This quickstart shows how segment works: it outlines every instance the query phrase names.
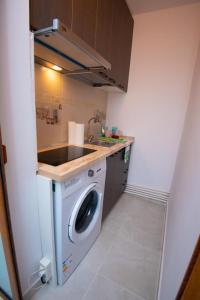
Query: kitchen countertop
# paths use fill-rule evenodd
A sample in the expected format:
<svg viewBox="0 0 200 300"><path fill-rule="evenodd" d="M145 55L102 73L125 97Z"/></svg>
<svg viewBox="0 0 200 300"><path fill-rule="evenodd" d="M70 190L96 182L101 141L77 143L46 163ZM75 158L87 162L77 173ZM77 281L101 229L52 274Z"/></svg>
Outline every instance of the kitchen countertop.
<svg viewBox="0 0 200 300"><path fill-rule="evenodd" d="M63 181L83 170L89 167L96 162L105 158L109 156L123 148L135 142L133 137L124 136L122 137L126 139L126 142L122 143L118 143L110 147L106 147L89 144L85 144L81 147L98 150L94 152L87 155L63 164L58 166L53 166L42 163L38 163L38 169L37 174L47 177L56 181ZM69 146L69 144L65 143L55 146L46 148L39 151L40 152L41 152L58 148L63 148L61 147Z"/></svg>

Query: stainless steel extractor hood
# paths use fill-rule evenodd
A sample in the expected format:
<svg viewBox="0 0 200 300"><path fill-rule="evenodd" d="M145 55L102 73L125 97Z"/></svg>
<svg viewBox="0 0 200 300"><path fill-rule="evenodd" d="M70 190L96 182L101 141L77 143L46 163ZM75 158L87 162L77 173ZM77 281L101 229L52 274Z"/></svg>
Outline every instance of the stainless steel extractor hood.
<svg viewBox="0 0 200 300"><path fill-rule="evenodd" d="M54 19L52 26L34 32L35 44L35 62L45 66L50 67L54 65L60 66L62 68L61 72L74 79L80 80L90 85L98 87L105 86L111 87L114 86L114 82L106 76L104 71L111 69L111 64L106 60L96 51L85 42L76 35L57 19Z"/></svg>

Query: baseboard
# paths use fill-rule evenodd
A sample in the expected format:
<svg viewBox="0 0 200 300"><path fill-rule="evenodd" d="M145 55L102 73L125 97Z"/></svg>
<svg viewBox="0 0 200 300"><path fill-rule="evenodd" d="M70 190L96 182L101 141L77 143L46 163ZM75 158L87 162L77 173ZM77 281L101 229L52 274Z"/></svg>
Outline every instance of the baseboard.
<svg viewBox="0 0 200 300"><path fill-rule="evenodd" d="M125 191L125 193L129 193L130 194L147 198L152 199L156 201L162 202L162 203L166 204L168 200L170 194L166 192L161 191L152 189L146 187L138 186L127 184Z"/></svg>

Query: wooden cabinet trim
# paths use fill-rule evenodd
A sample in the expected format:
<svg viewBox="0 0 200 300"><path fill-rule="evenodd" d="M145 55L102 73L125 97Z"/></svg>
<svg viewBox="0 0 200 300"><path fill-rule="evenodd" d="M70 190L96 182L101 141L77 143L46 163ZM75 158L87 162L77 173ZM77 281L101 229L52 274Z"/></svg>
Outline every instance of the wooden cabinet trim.
<svg viewBox="0 0 200 300"><path fill-rule="evenodd" d="M184 277L178 293L176 297L176 300L182 300L183 298L184 292L186 288L189 281L198 259L199 259L200 255L200 236L199 236L191 259ZM200 290L200 287L196 287L199 288Z"/></svg>

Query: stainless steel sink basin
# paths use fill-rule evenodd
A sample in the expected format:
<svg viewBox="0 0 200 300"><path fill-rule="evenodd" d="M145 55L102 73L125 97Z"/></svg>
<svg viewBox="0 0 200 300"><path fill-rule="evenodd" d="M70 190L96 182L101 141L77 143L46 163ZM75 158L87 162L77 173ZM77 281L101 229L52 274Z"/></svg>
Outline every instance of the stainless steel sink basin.
<svg viewBox="0 0 200 300"><path fill-rule="evenodd" d="M102 141L98 140L94 140L88 143L90 144L100 146L107 147L111 147L116 144L118 143L114 142Z"/></svg>

